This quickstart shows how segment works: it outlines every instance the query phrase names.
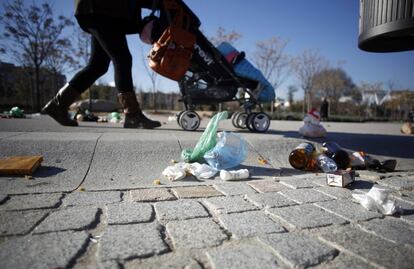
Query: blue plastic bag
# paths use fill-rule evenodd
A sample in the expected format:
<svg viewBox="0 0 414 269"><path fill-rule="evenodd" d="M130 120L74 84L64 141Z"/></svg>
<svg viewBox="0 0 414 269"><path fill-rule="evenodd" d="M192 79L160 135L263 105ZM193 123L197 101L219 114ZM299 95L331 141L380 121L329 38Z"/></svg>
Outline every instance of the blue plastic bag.
<svg viewBox="0 0 414 269"><path fill-rule="evenodd" d="M218 139L217 143L215 147L204 154L204 158L210 166L218 170L224 170L232 168L238 165L243 162L246 158L247 154L247 146L246 142L242 136L236 133L223 131L223 132L218 133Z"/></svg>

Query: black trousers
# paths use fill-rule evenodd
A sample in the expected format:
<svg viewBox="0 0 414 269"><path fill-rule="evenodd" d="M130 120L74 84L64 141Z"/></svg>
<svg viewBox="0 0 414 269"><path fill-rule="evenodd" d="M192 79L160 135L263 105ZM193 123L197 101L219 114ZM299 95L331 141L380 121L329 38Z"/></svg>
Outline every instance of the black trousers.
<svg viewBox="0 0 414 269"><path fill-rule="evenodd" d="M90 26L84 27L91 35L91 55L88 64L75 75L68 83L82 93L92 85L96 80L107 72L111 61L113 62L115 83L117 90L121 93L133 91L132 73L132 57L128 47L125 31L123 31L124 25L112 20L100 21L99 23L95 23Z"/></svg>

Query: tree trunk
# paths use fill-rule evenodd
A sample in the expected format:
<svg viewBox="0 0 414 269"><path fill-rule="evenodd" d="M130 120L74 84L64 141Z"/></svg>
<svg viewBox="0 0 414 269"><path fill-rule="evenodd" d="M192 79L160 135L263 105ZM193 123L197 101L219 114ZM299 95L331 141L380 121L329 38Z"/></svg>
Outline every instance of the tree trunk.
<svg viewBox="0 0 414 269"><path fill-rule="evenodd" d="M40 89L40 68L39 66L35 66L35 92L36 102L35 106L36 112L40 112L41 108L40 99L41 101L40 94L41 96Z"/></svg>

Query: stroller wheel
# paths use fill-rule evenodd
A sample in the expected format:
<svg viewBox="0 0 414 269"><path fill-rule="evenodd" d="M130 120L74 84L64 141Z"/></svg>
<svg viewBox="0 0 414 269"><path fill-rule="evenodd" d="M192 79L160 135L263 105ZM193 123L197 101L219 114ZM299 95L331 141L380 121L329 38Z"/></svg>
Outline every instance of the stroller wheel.
<svg viewBox="0 0 414 269"><path fill-rule="evenodd" d="M188 131L192 131L196 130L199 126L201 121L199 116L196 112L192 111L184 111L179 118L179 124L184 130Z"/></svg>
<svg viewBox="0 0 414 269"><path fill-rule="evenodd" d="M263 112L259 112L261 113L255 113L255 114L252 118L252 123L254 131L261 133L263 133L267 131L270 125L270 117L265 113Z"/></svg>
<svg viewBox="0 0 414 269"><path fill-rule="evenodd" d="M243 112L234 112L232 115L231 120L234 127L239 128L241 127L238 125L238 120L237 122L238 115L242 113Z"/></svg>
<svg viewBox="0 0 414 269"><path fill-rule="evenodd" d="M181 116L185 111L182 111L176 114L176 116L177 124L181 126L180 121L179 120Z"/></svg>
<svg viewBox="0 0 414 269"><path fill-rule="evenodd" d="M246 129L247 127L247 123L246 123L248 115L248 114L243 112L243 113L238 114L236 118L236 120L238 127L242 129Z"/></svg>
<svg viewBox="0 0 414 269"><path fill-rule="evenodd" d="M250 131L255 132L256 130L254 128L253 120L255 116L258 113L253 112L253 113L248 114L246 121L246 126Z"/></svg>

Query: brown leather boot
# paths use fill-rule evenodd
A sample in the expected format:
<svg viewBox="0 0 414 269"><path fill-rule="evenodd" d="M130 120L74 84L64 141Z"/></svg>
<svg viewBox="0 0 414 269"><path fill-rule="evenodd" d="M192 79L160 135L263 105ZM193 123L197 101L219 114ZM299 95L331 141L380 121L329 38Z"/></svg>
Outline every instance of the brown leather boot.
<svg viewBox="0 0 414 269"><path fill-rule="evenodd" d="M118 94L119 101L124 109L125 117L124 128L138 128L151 129L162 126L160 122L151 120L146 117L142 112L139 105L134 92L127 92Z"/></svg>
<svg viewBox="0 0 414 269"><path fill-rule="evenodd" d="M80 97L80 94L78 90L74 88L68 83L63 87L62 87L56 95L43 107L42 112L43 114L47 114L50 116L62 125L67 126L78 126L77 121L69 118L68 113L68 109L70 105Z"/></svg>

